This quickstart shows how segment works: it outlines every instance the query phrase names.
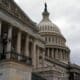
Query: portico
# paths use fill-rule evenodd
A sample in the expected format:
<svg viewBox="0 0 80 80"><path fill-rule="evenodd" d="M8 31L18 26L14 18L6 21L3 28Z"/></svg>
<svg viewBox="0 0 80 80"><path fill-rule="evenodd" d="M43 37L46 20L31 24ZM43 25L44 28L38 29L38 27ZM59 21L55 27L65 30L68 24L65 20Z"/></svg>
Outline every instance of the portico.
<svg viewBox="0 0 80 80"><path fill-rule="evenodd" d="M0 30L1 38L3 38L5 34L7 35L6 42L5 47L6 45L5 49L4 53L5 52L6 59L11 59L15 60L26 61L27 57L29 61L30 60L32 64L32 66L33 64L35 68L36 66L35 62L36 64L38 60L39 62L39 57L37 58L36 54L38 54L38 56L40 55L39 50L40 52L40 48L38 47L38 53L36 51L37 47L36 49L37 44L39 46L40 44L41 43L36 44L37 39L33 36L31 34L27 33L19 28L17 28L14 26L10 24L5 21L1 20L3 21L0 20ZM44 47L42 47L42 48L42 54L45 54L43 53ZM28 63L30 62L28 61L27 61Z"/></svg>

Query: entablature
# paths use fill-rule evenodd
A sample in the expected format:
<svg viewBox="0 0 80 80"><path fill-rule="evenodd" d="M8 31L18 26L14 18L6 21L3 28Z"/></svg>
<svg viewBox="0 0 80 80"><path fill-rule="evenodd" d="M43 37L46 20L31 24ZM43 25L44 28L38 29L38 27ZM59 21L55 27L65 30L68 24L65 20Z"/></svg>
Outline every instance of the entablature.
<svg viewBox="0 0 80 80"><path fill-rule="evenodd" d="M0 8L4 10L15 17L22 21L22 22L26 24L30 27L31 27L35 30L38 30L36 26L35 27L36 23L33 22L23 11L24 10L20 10L22 9L12 0L0 0Z"/></svg>

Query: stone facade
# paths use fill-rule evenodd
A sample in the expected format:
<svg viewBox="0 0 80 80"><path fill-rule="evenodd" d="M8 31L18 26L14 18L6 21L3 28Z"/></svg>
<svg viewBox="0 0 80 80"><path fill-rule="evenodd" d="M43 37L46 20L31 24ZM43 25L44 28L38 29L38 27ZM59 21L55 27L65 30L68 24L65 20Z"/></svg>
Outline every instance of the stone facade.
<svg viewBox="0 0 80 80"><path fill-rule="evenodd" d="M0 7L1 9L0 9L0 27L1 27L0 29L1 29L1 38L3 38L5 34L7 35L7 38L8 39L7 42L5 46L7 46L7 49L5 50L5 52L8 52L9 55L10 52L13 51L19 54L19 55L24 55L32 58L33 60L32 60L33 62L32 62L35 68L36 67L36 64L39 64L35 62L39 60L36 60L35 56L36 57L36 52L37 50L36 49L38 48L38 53L39 51L42 51L42 55L41 56L43 56L44 55L44 41L39 34L37 34L38 30L34 24L34 22L31 21L31 20L25 20L23 18L20 18L23 19L24 21L26 21L26 23L23 22L23 21L22 21L16 17L16 14L14 16L10 14L11 11L8 10L8 9L4 10L5 6L3 7L3 5L5 5L4 2L6 2L6 0L4 1L4 0L2 0L2 2L0 1L0 3L1 4ZM11 0L11 2L9 2L10 0L8 0L9 3L8 3L9 5L12 3L15 4L14 6L15 7L15 5L16 5L16 8L18 8L17 5ZM23 13L19 13L18 11L17 14L19 13L20 14L22 15L19 17L26 16L26 15L23 15ZM29 19L28 17L24 17ZM9 58L11 57L8 55ZM15 9L14 9L14 12L15 12ZM21 11L21 9L19 9ZM27 22L27 21L29 21L29 22ZM33 24L32 26L31 24ZM34 27L34 29L32 27ZM29 23L27 24L27 23ZM30 24L28 25L28 24ZM19 57L19 58L21 58ZM10 3L10 4L9 3ZM11 5L12 6L12 5ZM9 8L9 7L8 8ZM17 9L18 10L18 9ZM9 13L8 12L9 12ZM32 57L33 57L33 58ZM38 58L37 59L38 59Z"/></svg>
<svg viewBox="0 0 80 80"><path fill-rule="evenodd" d="M57 26L50 21L49 17L49 13L47 10L47 5L45 2L45 8L43 14L43 20L38 24L34 23L17 5L13 0L0 0L0 62L1 60L0 67L0 79L3 80L37 80L35 79L44 80L79 80L79 74L78 70L80 71L79 67L75 66L75 68L70 62L70 51L68 47L66 45L66 40ZM32 75L33 73L38 74L38 76L34 75L33 77Z"/></svg>
<svg viewBox="0 0 80 80"><path fill-rule="evenodd" d="M43 15L43 18L41 22L37 25L39 28L39 34L42 36L46 43L45 46L45 59L43 68L45 69L39 69L36 71L40 73L38 74L42 74L40 75L43 76L48 80L67 80L69 79L68 68L68 67L70 60L69 55L70 57L70 51L68 47L66 45L66 40L57 26L53 23L51 21L49 18L49 12L47 10L47 5L45 2L45 7L44 11L42 15Z"/></svg>
<svg viewBox="0 0 80 80"><path fill-rule="evenodd" d="M37 28L35 23L30 20L24 13L16 4L13 0L0 0L0 60L2 63L0 63L1 67L0 68L0 73L5 75L1 75L1 78L0 79L5 80L31 80L32 68L35 68L39 66L42 66L44 61L43 62L44 55L45 43L44 41L38 33L38 28ZM8 63L2 62L3 61L9 62ZM41 57L40 61L39 58L39 57ZM2 65L4 66L2 69ZM10 60L12 62L10 63ZM26 65L25 66L25 67L22 66ZM13 67L14 65L15 67L15 68ZM42 64L39 64L40 63ZM10 66L11 65L13 66ZM22 69L19 69L20 68Z"/></svg>
<svg viewBox="0 0 80 80"><path fill-rule="evenodd" d="M4 61L0 63L0 79L3 80L31 80L31 77L32 73L31 75L32 70L31 66L23 64L17 62L9 61Z"/></svg>
<svg viewBox="0 0 80 80"><path fill-rule="evenodd" d="M80 80L80 66L73 64L71 64L70 67L70 72L69 70L70 74L70 80Z"/></svg>

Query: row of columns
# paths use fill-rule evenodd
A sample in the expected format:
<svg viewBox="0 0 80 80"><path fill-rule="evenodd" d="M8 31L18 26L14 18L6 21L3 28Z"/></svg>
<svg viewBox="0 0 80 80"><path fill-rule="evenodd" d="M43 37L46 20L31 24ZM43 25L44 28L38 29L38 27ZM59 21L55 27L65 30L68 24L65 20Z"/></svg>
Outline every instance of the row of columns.
<svg viewBox="0 0 80 80"><path fill-rule="evenodd" d="M44 65L45 54L45 50L43 49L40 48L42 47L36 46L36 68L43 67ZM41 57L43 58L40 58Z"/></svg>
<svg viewBox="0 0 80 80"><path fill-rule="evenodd" d="M50 58L58 59L66 61L68 60L68 55L69 55L66 51L57 49L49 48L46 49L47 51L48 52L44 54L46 55Z"/></svg>
<svg viewBox="0 0 80 80"><path fill-rule="evenodd" d="M35 68L36 64L40 65L39 64L39 57L41 53L43 58L42 59L44 58L44 53L42 53L44 52L40 53L40 49L39 46L36 53L36 42L34 39L32 42L32 50L31 48L32 52L31 50L32 54L32 63ZM7 30L8 34L7 32L8 38L7 47L6 52L10 53L12 49L12 41L11 41L13 38L13 26L9 25L8 28L8 32ZM18 30L17 35L17 40L15 41L17 41L15 45L16 45L16 52L19 54L21 54L21 42L22 34L21 30ZM30 58L29 53L29 48L30 44L29 46L30 40L30 36L26 34L25 40L25 44L24 51L25 56L29 56ZM3 27L2 24L1 20L0 23L0 36L1 34L1 27ZM7 58L10 59L10 55L11 54L7 55ZM21 57L17 58L20 59L20 58ZM44 61L43 59L42 61ZM36 57L36 55L37 55L37 56Z"/></svg>
<svg viewBox="0 0 80 80"><path fill-rule="evenodd" d="M73 78L70 80L80 80L80 73L74 73L76 72L72 73L74 75L70 77Z"/></svg>
<svg viewBox="0 0 80 80"><path fill-rule="evenodd" d="M47 37L45 37L45 41L49 43L53 43L59 45L64 46L65 44L64 40L59 37L58 38L54 36L49 37L51 36Z"/></svg>
<svg viewBox="0 0 80 80"><path fill-rule="evenodd" d="M21 51L21 31L19 30L17 34L17 45L16 49L17 53L19 53L20 55ZM27 56L29 56L28 45L29 47L28 43L29 45L29 41L27 35L26 37L25 49L25 53L23 53ZM8 39L12 40L10 39L12 39L12 31L13 27L11 25L8 30ZM7 47L7 52L10 52L11 50L11 40L10 43L8 40ZM15 45L16 45L16 44L15 43Z"/></svg>
<svg viewBox="0 0 80 80"><path fill-rule="evenodd" d="M6 52L11 52L12 47L12 43L11 42L13 41L11 41L13 37L12 36L13 32L12 34L13 28L13 26L9 25L8 28L7 36L8 36L7 46L6 49L7 47ZM16 46L16 52L20 54L21 52L21 39L22 33L19 29L17 35L17 44L15 44ZM25 38L26 39L25 42L25 55L28 56L29 56L29 48L28 50L29 42L29 36L27 34ZM0 36L1 34L1 30L3 29L1 29L3 26L2 25L2 21L0 20ZM9 56L8 55L8 57L9 57Z"/></svg>

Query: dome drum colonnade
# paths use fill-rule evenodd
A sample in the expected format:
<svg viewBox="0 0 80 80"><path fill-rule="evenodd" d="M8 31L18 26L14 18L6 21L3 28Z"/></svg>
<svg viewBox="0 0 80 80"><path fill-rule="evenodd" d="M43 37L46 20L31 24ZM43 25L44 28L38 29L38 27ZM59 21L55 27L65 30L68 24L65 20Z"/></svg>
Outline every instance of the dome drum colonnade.
<svg viewBox="0 0 80 80"><path fill-rule="evenodd" d="M69 58L70 54L70 50L69 49L66 45L66 40L61 33L58 27L50 21L49 16L49 12L47 10L47 5L45 2L45 7L44 11L42 15L43 15L43 18L41 22L37 25L39 28L39 33L43 38L46 42L46 46L45 44L46 48L45 56L48 58L61 61L61 62L68 63L70 59Z"/></svg>

